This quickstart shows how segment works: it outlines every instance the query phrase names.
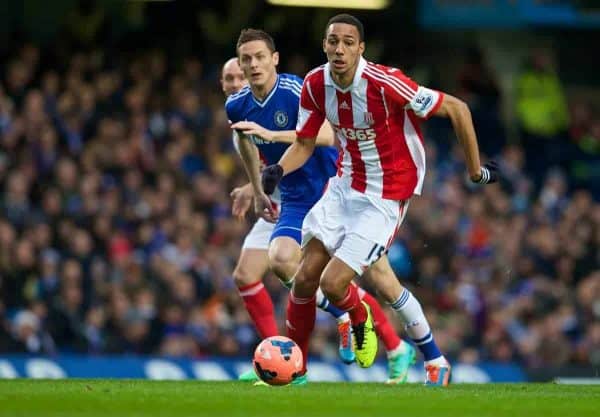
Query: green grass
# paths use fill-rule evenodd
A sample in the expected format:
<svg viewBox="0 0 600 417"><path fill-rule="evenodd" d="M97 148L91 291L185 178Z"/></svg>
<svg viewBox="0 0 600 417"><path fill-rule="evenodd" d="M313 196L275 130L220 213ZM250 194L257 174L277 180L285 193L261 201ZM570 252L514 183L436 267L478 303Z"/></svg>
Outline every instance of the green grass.
<svg viewBox="0 0 600 417"><path fill-rule="evenodd" d="M0 380L0 416L90 417L161 416L177 417L192 416L261 416L304 416L384 417L475 416L545 417L556 416L600 416L600 386L572 386L545 384L452 385L445 389L427 388L421 385L386 386L382 384L336 383L312 383L304 387L254 387L248 383L233 382L117 380L21 380Z"/></svg>

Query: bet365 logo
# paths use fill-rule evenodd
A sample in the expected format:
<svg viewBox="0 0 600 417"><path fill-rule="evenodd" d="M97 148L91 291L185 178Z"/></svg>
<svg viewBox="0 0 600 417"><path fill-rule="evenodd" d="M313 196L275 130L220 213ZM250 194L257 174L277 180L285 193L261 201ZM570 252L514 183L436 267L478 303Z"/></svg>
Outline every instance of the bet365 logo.
<svg viewBox="0 0 600 417"><path fill-rule="evenodd" d="M376 131L372 128L365 128L367 129L359 128L336 128L336 132L341 133L346 139L351 140L365 141L366 140L372 140L376 139Z"/></svg>

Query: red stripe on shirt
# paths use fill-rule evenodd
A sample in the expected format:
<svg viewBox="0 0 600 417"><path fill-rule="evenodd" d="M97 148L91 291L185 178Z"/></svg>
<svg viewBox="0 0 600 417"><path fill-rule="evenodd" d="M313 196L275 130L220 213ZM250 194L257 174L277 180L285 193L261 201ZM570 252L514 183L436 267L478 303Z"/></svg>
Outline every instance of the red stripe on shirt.
<svg viewBox="0 0 600 417"><path fill-rule="evenodd" d="M358 141L346 138L347 148L351 158L352 170L351 176L352 180L352 188L353 188L363 193L366 189L366 175L365 164L362 158L358 145ZM354 124L352 106L352 97L350 92L344 93L336 89L338 117L339 123L342 128L347 128L354 129Z"/></svg>

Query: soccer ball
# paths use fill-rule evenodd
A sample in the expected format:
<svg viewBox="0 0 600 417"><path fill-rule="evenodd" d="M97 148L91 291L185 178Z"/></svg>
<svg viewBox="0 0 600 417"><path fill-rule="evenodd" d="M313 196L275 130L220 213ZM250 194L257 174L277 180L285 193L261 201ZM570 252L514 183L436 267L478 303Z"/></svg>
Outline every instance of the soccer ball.
<svg viewBox="0 0 600 417"><path fill-rule="evenodd" d="M253 364L256 373L261 380L270 385L286 385L292 382L302 371L303 357L301 350L293 340L283 336L275 336L264 339L257 347L254 354Z"/></svg>

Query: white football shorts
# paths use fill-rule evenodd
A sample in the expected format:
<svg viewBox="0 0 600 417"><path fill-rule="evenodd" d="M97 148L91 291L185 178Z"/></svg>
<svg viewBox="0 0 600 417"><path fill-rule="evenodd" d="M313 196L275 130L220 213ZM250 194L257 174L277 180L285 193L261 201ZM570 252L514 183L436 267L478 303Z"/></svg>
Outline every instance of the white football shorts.
<svg viewBox="0 0 600 417"><path fill-rule="evenodd" d="M247 249L255 249L268 250L270 242L270 238L272 234L275 227L275 224L267 222L263 218L259 218L255 223L245 238L242 246L242 250Z"/></svg>
<svg viewBox="0 0 600 417"><path fill-rule="evenodd" d="M357 273L361 275L386 252L393 240L405 216L408 206L408 200L400 201L385 199L364 194L351 188L351 179L346 177L332 177L329 182L327 189L322 197L308 213L303 222L302 239L302 248L314 237L321 241L331 256L339 258Z"/></svg>

